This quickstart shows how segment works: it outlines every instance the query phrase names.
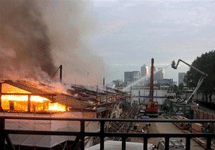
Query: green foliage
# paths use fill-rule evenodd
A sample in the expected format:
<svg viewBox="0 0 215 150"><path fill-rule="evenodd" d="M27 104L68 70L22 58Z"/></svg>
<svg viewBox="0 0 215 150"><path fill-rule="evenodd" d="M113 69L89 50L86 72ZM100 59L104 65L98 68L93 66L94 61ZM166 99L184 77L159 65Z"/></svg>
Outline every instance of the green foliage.
<svg viewBox="0 0 215 150"><path fill-rule="evenodd" d="M206 73L207 75L208 73L208 77L206 77L204 81L199 90L201 92L205 94L205 95L210 95L214 92L215 86L215 51L213 50L209 52L201 55L201 57L197 57L192 63L192 67L193 66ZM202 75L197 71L192 68L190 68L190 69L187 73L185 77L185 83L186 83L188 87L193 88L193 87L195 88L199 80ZM207 100L207 96L206 97Z"/></svg>

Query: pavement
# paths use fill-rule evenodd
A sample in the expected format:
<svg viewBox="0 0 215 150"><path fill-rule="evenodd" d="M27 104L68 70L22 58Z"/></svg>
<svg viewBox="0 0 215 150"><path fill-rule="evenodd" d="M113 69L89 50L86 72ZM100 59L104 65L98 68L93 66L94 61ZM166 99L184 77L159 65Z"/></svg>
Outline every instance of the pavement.
<svg viewBox="0 0 215 150"><path fill-rule="evenodd" d="M182 133L183 135L183 132L179 129L172 123L150 123L150 127L149 125L148 130L148 132L151 133ZM192 140L191 141L191 149L194 150L204 150L204 148L199 145L199 144ZM157 143L163 139L161 138L150 138L149 137L148 142L153 144L155 145L159 144ZM147 125L145 124L149 124L149 123L136 123L137 127L138 125L137 132L141 132L141 129ZM143 141L143 139L139 138L131 138L131 142L138 142L142 143ZM187 144L185 143L186 139L184 138L172 138L169 140L174 139L178 139L178 140L182 139L183 143ZM165 119L161 116L157 117L159 118L151 118L154 119Z"/></svg>

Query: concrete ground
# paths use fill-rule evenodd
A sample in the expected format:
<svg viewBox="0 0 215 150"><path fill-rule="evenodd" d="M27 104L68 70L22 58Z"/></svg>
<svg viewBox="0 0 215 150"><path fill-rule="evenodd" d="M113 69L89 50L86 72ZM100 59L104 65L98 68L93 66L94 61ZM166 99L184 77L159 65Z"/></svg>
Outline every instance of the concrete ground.
<svg viewBox="0 0 215 150"><path fill-rule="evenodd" d="M150 127L148 127L148 132L151 133L184 133L179 129L172 123L150 123ZM194 150L204 150L204 148L199 145L199 144L192 140L191 141L191 149ZM148 142L153 144L155 145L159 144L157 143L163 139L161 138L150 138L149 137ZM141 130L145 125L146 127L146 123L136 123L137 127L138 125L137 132L141 132ZM142 143L144 141L140 138L131 138L131 142L138 142ZM178 139L182 139L182 140L184 144L186 140L183 138L177 138ZM158 119L163 119L163 117L159 117ZM169 139L171 140L172 139L176 139L174 138ZM148 122L147 124L149 124Z"/></svg>

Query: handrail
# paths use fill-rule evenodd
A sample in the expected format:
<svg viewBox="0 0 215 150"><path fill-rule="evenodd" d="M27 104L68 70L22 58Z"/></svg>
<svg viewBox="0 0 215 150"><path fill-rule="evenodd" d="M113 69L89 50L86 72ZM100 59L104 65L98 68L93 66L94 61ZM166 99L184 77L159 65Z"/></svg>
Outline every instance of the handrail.
<svg viewBox="0 0 215 150"><path fill-rule="evenodd" d="M68 121L93 121L98 122L96 121L119 122L164 122L168 123L177 122L182 122L199 123L215 123L215 120L207 119L201 120L203 119L189 119L185 120L171 119L153 119L149 120L137 119L116 119L100 118L67 118L51 117L22 117L4 116L0 116L0 119L15 119L32 120L51 120Z"/></svg>

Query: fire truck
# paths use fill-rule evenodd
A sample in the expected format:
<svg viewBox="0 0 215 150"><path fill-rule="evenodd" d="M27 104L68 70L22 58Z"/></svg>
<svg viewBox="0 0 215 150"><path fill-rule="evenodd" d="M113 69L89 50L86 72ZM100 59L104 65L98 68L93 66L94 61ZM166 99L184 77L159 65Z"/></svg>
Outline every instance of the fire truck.
<svg viewBox="0 0 215 150"><path fill-rule="evenodd" d="M176 65L175 61L172 61L171 67L174 69L178 69L177 68L179 64L179 62L182 62L192 68L198 72L202 75L199 80L196 87L193 91L192 94L187 98L189 99L178 99L178 102L187 104L187 103L191 102L196 103L194 102L193 102L192 98L198 90L202 84L204 80L204 79L209 75L205 73L193 66L180 59L179 59Z"/></svg>

